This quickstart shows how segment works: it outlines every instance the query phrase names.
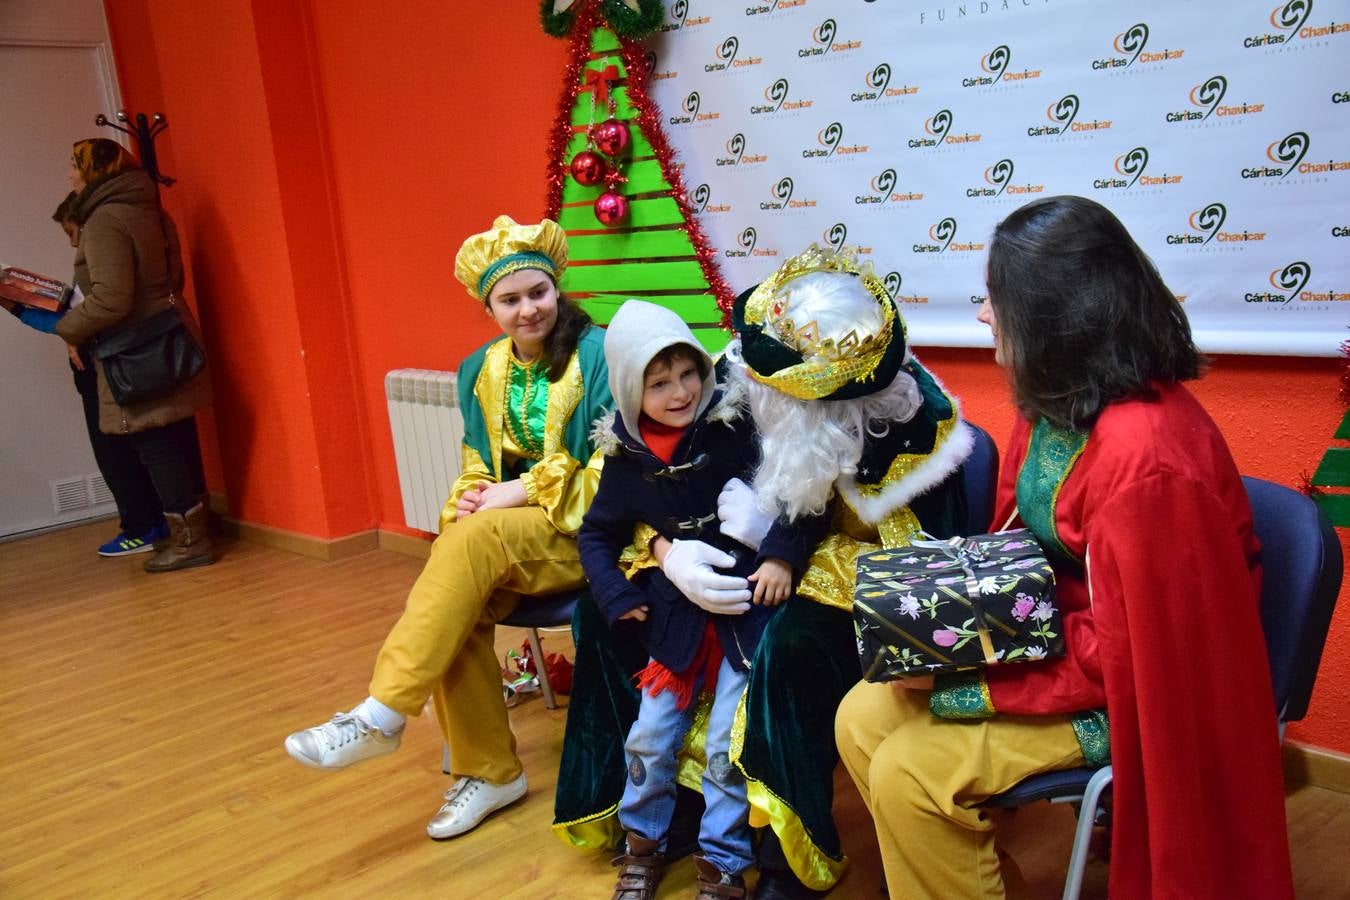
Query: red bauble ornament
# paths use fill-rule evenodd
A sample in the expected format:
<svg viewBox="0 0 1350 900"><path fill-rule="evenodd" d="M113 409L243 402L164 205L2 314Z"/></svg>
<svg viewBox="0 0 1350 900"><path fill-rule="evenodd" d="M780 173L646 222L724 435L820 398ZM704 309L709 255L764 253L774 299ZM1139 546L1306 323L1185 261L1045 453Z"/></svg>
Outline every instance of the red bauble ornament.
<svg viewBox="0 0 1350 900"><path fill-rule="evenodd" d="M591 136L596 147L603 153L611 157L615 157L623 153L629 146L631 142L631 135L629 127L625 122L611 118L595 126L592 131Z"/></svg>
<svg viewBox="0 0 1350 900"><path fill-rule="evenodd" d="M607 226L612 227L619 225L627 219L630 207L628 199L615 191L606 191L597 198L594 204L594 212L598 221Z"/></svg>
<svg viewBox="0 0 1350 900"><path fill-rule="evenodd" d="M607 164L601 155L591 150L584 150L575 155L570 164L570 170L573 177L579 184L586 186L596 185L605 179L607 172Z"/></svg>

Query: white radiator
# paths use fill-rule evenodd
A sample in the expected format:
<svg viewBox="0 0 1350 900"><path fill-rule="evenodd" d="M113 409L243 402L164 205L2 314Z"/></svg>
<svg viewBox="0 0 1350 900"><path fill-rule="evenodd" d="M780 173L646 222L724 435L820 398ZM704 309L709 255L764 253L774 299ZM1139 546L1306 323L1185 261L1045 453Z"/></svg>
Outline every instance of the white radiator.
<svg viewBox="0 0 1350 900"><path fill-rule="evenodd" d="M457 408L456 373L421 369L398 369L386 373L385 389L406 522L411 527L434 533L438 531L439 515L459 471L458 462L463 435L462 418Z"/></svg>

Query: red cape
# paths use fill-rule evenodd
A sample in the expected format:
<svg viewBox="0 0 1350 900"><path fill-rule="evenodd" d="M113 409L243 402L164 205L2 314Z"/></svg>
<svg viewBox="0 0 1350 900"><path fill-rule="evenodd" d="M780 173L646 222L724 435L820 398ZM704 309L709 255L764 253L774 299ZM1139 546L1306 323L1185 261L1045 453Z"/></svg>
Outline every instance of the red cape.
<svg viewBox="0 0 1350 900"><path fill-rule="evenodd" d="M1248 898L1270 900L1293 897L1275 709L1258 609L1260 572L1250 509L1235 465L1216 426L1187 390L1173 385L1151 399L1113 403L1100 417L1056 501L1056 532L1074 555L1087 561L1087 573L1057 566L1057 588L1064 617L1067 657L1044 665L1014 666L988 672L993 708L1004 713L1065 713L1106 704L1110 725L1114 810L1110 894L1112 898ZM1027 449L1030 427L1019 421L1001 474L995 528L1003 525L1015 511L1015 482Z"/></svg>

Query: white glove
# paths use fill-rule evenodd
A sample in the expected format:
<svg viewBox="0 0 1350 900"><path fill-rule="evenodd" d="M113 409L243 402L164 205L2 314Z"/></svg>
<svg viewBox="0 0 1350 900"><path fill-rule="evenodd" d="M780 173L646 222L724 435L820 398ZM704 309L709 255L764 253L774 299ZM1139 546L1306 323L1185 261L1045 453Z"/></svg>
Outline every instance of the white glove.
<svg viewBox="0 0 1350 900"><path fill-rule="evenodd" d="M687 599L710 613L729 615L741 614L749 610L751 593L747 579L716 572L713 567L729 567L735 564L734 557L704 542L691 540L674 540L662 565L662 571Z"/></svg>
<svg viewBox="0 0 1350 900"><path fill-rule="evenodd" d="M724 486L718 497L718 516L721 521L721 533L756 551L774 522L774 517L762 511L757 504L752 488L739 478L731 478Z"/></svg>

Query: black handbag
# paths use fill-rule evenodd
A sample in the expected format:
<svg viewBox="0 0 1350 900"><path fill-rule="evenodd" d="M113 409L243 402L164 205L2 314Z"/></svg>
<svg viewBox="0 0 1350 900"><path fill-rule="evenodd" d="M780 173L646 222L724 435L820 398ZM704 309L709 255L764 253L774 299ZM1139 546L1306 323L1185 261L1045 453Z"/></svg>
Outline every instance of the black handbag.
<svg viewBox="0 0 1350 900"><path fill-rule="evenodd" d="M115 402L120 406L133 405L168 395L199 373L205 365L204 354L187 329L174 302L169 307L143 320L101 333L94 342L93 357L102 363L106 380Z"/></svg>

